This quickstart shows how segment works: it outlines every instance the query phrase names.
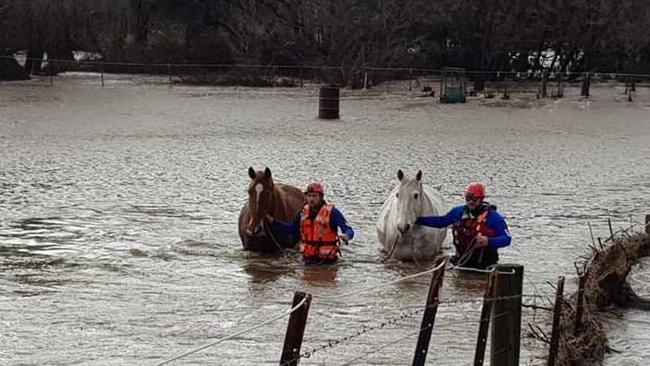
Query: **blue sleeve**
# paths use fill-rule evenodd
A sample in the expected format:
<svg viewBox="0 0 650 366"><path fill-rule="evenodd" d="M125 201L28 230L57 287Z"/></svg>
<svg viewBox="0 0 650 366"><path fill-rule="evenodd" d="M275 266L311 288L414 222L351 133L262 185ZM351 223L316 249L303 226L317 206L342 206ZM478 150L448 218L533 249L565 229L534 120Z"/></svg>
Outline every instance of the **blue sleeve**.
<svg viewBox="0 0 650 366"><path fill-rule="evenodd" d="M298 235L300 227L300 217L302 213L298 212L294 219L292 223L286 223L282 221L274 219L271 224L271 228L279 230L288 234Z"/></svg>
<svg viewBox="0 0 650 366"><path fill-rule="evenodd" d="M437 228L442 228L447 227L455 223L460 221L464 210L464 205L460 205L453 208L444 216L426 216L418 217L415 223L419 225Z"/></svg>
<svg viewBox="0 0 650 366"><path fill-rule="evenodd" d="M487 227L495 231L495 235L488 238L488 245L492 247L499 248L509 246L511 242L511 236L508 229L505 221L501 215L496 211L491 211L487 218L486 223Z"/></svg>
<svg viewBox="0 0 650 366"><path fill-rule="evenodd" d="M342 213L335 207L333 207L331 212L330 221L330 226L333 231L337 233L339 228L343 234L344 233L350 239L354 238L354 232L352 228L347 225L347 222Z"/></svg>

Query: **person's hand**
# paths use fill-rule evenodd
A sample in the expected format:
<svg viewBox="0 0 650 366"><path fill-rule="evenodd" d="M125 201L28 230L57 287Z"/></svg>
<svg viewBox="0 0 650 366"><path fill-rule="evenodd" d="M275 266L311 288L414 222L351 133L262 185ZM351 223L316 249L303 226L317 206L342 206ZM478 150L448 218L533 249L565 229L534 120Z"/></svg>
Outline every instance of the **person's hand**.
<svg viewBox="0 0 650 366"><path fill-rule="evenodd" d="M341 234L339 237L340 241L346 245L348 245L350 238L345 234Z"/></svg>
<svg viewBox="0 0 650 366"><path fill-rule="evenodd" d="M483 235L479 233L476 237L476 247L479 248L485 247L488 246L488 237Z"/></svg>
<svg viewBox="0 0 650 366"><path fill-rule="evenodd" d="M273 223L274 219L270 214L267 214L265 217L266 222L270 224Z"/></svg>

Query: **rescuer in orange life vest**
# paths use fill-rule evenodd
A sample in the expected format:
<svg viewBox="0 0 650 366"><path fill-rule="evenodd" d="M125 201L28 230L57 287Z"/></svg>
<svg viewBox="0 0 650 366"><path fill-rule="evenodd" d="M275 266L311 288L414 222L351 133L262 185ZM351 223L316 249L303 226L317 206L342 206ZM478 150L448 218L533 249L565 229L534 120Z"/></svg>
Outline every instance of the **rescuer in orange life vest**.
<svg viewBox="0 0 650 366"><path fill-rule="evenodd" d="M483 269L498 262L498 253L496 249L510 245L511 237L504 219L496 210L496 206L484 202L485 194L485 186L481 183L473 182L468 184L464 192L466 204L454 207L445 216L427 216L417 218L416 224L430 227L441 228L451 225L456 253L451 259L452 263L461 267L481 268Z"/></svg>
<svg viewBox="0 0 650 366"><path fill-rule="evenodd" d="M305 192L306 203L291 224L276 220L267 215L267 220L273 228L290 233L299 233L300 250L306 264L331 264L336 262L340 253L339 242L346 244L354 237L354 231L348 225L342 213L335 207L324 200L324 188L319 182L309 183ZM343 234L337 236L339 228Z"/></svg>

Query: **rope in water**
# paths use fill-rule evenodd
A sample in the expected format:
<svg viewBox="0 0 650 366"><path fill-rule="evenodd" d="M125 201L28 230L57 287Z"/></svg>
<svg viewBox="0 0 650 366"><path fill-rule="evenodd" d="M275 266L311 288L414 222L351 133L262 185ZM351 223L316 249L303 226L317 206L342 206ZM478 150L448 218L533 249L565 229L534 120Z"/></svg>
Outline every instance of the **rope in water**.
<svg viewBox="0 0 650 366"><path fill-rule="evenodd" d="M381 283L373 286L366 287L361 289L338 295L329 296L321 295L314 295L314 298L327 300L338 299L365 292L370 291L390 285L402 282L411 279L419 277L436 271L444 267L446 261L442 261L439 265L431 269L416 273L412 275L405 276L395 280Z"/></svg>
<svg viewBox="0 0 650 366"><path fill-rule="evenodd" d="M304 297L297 305L286 311L276 316L256 325L219 339L219 340L189 351L182 354L166 360L162 362L156 364L155 366L159 366L164 365L197 352L198 352L238 336L259 328L282 318L294 312L304 305L308 298L309 297Z"/></svg>

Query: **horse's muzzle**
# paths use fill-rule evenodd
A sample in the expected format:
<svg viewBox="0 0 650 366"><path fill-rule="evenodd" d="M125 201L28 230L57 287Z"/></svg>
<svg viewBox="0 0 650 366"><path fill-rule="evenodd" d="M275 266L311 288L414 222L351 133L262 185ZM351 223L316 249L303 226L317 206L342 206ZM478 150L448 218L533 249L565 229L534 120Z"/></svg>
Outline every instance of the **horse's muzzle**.
<svg viewBox="0 0 650 366"><path fill-rule="evenodd" d="M403 225L398 225L398 227L397 228L400 233L403 234L407 232L411 229L411 225L410 224L407 224Z"/></svg>
<svg viewBox="0 0 650 366"><path fill-rule="evenodd" d="M264 233L263 232L262 228L258 226L259 227L254 227L252 228L250 227L246 229L246 234L252 236L260 236Z"/></svg>

